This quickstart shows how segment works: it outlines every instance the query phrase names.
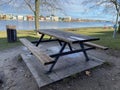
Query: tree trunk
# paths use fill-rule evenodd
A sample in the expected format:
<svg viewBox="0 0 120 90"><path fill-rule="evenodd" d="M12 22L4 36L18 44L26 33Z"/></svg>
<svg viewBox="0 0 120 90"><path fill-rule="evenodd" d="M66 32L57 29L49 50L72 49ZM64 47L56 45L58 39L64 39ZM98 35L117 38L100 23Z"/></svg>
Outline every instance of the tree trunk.
<svg viewBox="0 0 120 90"><path fill-rule="evenodd" d="M119 24L118 28L118 32L120 35L120 21L117 23Z"/></svg>
<svg viewBox="0 0 120 90"><path fill-rule="evenodd" d="M39 20L39 12L40 8L39 10L40 6L40 0L35 0L35 13L34 11L35 19L35 27L36 33L39 29L40 26L39 23L40 25Z"/></svg>
<svg viewBox="0 0 120 90"><path fill-rule="evenodd" d="M119 13L117 11L116 21L113 34L113 38L117 37L116 36L117 29L118 21Z"/></svg>

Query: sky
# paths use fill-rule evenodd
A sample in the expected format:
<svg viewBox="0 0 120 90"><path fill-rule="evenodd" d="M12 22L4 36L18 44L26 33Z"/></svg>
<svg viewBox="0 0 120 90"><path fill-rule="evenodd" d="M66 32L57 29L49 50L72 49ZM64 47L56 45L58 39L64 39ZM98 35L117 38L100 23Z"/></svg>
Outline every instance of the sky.
<svg viewBox="0 0 120 90"><path fill-rule="evenodd" d="M81 6L80 1L83 1L81 0L71 0L72 2L73 3L69 3L69 6L66 2L63 7L64 7L64 8L63 12L59 11L55 10L57 11L54 11L54 14L61 17L68 16L72 16L70 17L75 18L89 19L93 19L108 20L112 20L116 17L114 15L107 13L103 13L102 11L102 7L98 9L98 8L96 9L88 10L88 8L84 7L86 6L82 4ZM15 7L11 5L3 5L1 6L0 7L0 13L11 13L21 15L33 14L32 11L27 8L21 7ZM42 15L49 15L52 13L50 12L41 11ZM17 3L16 6L18 6Z"/></svg>

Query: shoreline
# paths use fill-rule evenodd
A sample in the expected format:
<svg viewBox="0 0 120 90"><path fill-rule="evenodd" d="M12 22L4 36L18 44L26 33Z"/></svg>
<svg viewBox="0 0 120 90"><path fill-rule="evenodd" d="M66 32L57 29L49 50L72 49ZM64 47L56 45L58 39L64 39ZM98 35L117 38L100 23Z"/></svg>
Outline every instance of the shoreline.
<svg viewBox="0 0 120 90"><path fill-rule="evenodd" d="M113 23L107 22L49 22L43 21L45 22L40 22L40 28L43 29L62 29L77 28L88 28L91 27L89 28L94 27L112 27L113 25ZM31 22L27 21L29 22L25 21L12 21L9 20L5 21L0 21L0 26L1 24L0 31L2 31L6 30L6 25L15 25L17 30L34 30L35 29L34 24L34 22Z"/></svg>
<svg viewBox="0 0 120 90"><path fill-rule="evenodd" d="M82 29L96 29L100 28L107 29L112 29L114 27L110 26L106 26L108 27L80 27L76 28L78 27L74 28L57 28L57 29L62 30L66 30L69 29L67 30L73 29L77 29L75 30ZM32 30L21 30L15 29L18 31L34 31L34 29ZM7 30L5 30L0 30L0 32L3 32ZM51 29L51 28L50 27L50 29ZM55 29L55 28L54 27L54 29Z"/></svg>

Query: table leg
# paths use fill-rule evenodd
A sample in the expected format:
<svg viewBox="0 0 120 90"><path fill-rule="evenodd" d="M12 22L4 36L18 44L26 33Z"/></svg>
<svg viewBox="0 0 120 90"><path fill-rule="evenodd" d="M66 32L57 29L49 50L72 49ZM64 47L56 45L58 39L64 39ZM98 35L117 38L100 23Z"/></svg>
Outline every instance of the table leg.
<svg viewBox="0 0 120 90"><path fill-rule="evenodd" d="M59 39L58 41L60 45L61 47L62 45L62 43Z"/></svg>
<svg viewBox="0 0 120 90"><path fill-rule="evenodd" d="M81 48L86 59L86 61L89 61L89 58L86 51L84 47L84 44L82 43L80 43Z"/></svg>
<svg viewBox="0 0 120 90"><path fill-rule="evenodd" d="M68 43L69 48L72 52L72 48L70 44ZM61 47L62 45L62 41L58 40L58 41L60 45Z"/></svg>
<svg viewBox="0 0 120 90"><path fill-rule="evenodd" d="M50 68L48 72L49 73L50 73L57 62L60 56L58 55L55 59L55 61ZM62 44L62 46L59 52L60 53L62 53L64 50L67 43L63 43L65 44Z"/></svg>
<svg viewBox="0 0 120 90"><path fill-rule="evenodd" d="M38 41L36 45L37 47L42 40L44 36L44 35L43 33L40 37L39 41Z"/></svg>
<svg viewBox="0 0 120 90"><path fill-rule="evenodd" d="M70 50L73 51L72 47L69 43L68 45Z"/></svg>

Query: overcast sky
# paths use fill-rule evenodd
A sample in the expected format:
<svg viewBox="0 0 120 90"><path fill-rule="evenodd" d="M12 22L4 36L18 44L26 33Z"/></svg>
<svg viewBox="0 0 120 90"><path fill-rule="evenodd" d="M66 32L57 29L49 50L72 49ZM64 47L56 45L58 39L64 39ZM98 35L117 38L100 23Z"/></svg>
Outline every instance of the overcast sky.
<svg viewBox="0 0 120 90"><path fill-rule="evenodd" d="M66 16L72 16L74 18L78 18L93 19L99 19L108 20L112 20L114 19L114 15L110 15L109 13L102 13L102 7L98 9L96 9L88 10L85 6L80 4L80 1L79 3L77 2L82 0L70 0L73 2L71 3L68 5L69 4L64 4L64 13L63 13L59 11L54 11L54 15L55 14L58 16L63 16L61 17ZM10 13L24 15L28 14L32 14L31 10L22 8L22 7L17 8L10 5L4 5L0 6L0 13ZM47 14L46 13L45 11L41 11L41 13L47 15L49 15L51 12L48 13L47 11Z"/></svg>

